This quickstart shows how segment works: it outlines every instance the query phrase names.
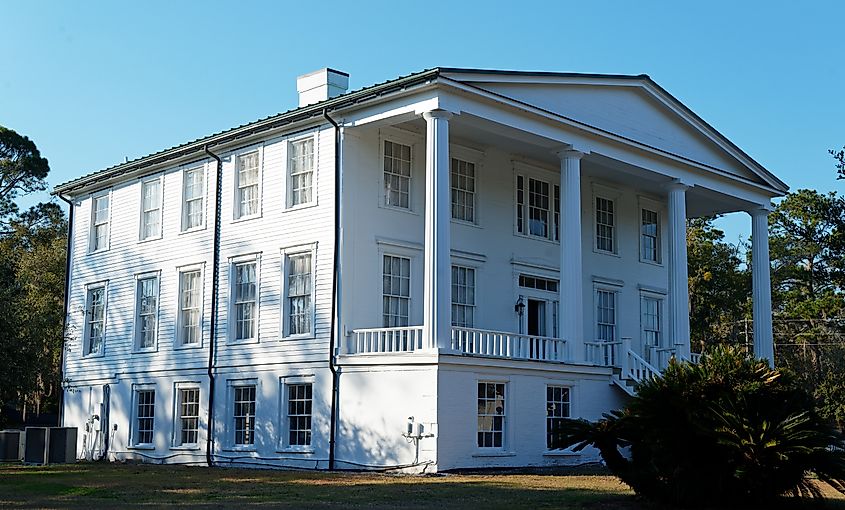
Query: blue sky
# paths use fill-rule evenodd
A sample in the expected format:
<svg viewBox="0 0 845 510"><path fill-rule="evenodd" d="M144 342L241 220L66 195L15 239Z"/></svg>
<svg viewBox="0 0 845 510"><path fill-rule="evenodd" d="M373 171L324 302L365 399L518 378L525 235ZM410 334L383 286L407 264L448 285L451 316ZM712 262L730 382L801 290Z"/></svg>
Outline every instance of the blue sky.
<svg viewBox="0 0 845 510"><path fill-rule="evenodd" d="M580 1L522 2L212 2L208 1L80 2L6 2L0 10L0 47L4 48L0 70L0 123L32 138L51 163L50 185L130 159L296 106L295 76L327 65L349 72L353 89L429 67L440 66L633 74L646 73L792 187L845 192L845 182L837 181L827 149L845 145L845 40L842 36L845 2L719 2ZM732 240L750 230L748 216L740 215L722 221Z"/></svg>

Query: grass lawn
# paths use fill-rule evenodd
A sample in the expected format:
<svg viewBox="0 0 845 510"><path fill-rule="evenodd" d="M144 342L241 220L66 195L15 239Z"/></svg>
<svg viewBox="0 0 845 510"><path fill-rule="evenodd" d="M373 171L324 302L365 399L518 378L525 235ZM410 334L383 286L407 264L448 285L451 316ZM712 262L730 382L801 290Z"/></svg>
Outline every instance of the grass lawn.
<svg viewBox="0 0 845 510"><path fill-rule="evenodd" d="M453 474L428 476L257 470L146 465L82 464L42 467L0 464L0 508L103 508L147 506L152 508L186 506L209 507L263 506L269 508L482 508L487 509L506 508L639 509L654 508L639 501L630 489L613 476L579 471L563 474ZM845 499L837 499L825 508L845 510Z"/></svg>

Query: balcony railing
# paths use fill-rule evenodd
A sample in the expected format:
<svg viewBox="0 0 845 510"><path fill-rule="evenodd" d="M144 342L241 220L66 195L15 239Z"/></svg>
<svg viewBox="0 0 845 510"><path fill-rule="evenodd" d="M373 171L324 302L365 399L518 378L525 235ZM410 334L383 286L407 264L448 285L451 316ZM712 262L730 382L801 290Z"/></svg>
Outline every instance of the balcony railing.
<svg viewBox="0 0 845 510"><path fill-rule="evenodd" d="M434 347L423 343L423 326L409 326L405 327L359 329L352 332L352 339L351 354L358 354L412 352Z"/></svg>
<svg viewBox="0 0 845 510"><path fill-rule="evenodd" d="M452 327L451 344L453 349L469 355L476 355L515 359L563 362L566 358L566 343L564 339L519 334L470 328Z"/></svg>

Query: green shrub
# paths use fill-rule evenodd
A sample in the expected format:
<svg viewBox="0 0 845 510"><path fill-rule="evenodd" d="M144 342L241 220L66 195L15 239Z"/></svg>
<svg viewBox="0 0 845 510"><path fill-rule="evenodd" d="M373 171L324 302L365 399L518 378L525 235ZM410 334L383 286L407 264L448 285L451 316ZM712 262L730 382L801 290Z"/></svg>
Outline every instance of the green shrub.
<svg viewBox="0 0 845 510"><path fill-rule="evenodd" d="M830 446L845 446L842 436L815 415L812 399L789 372L770 369L765 361L749 359L735 348L721 347L712 351L698 364L672 362L661 378L645 382L624 409L612 413L595 423L568 419L556 433L556 447L580 450L590 444L599 450L608 467L639 494L647 498L681 506L742 506L775 500L784 495L821 496L810 477L814 474L845 495L845 454L830 450ZM629 455L623 455L623 447L630 447Z"/></svg>

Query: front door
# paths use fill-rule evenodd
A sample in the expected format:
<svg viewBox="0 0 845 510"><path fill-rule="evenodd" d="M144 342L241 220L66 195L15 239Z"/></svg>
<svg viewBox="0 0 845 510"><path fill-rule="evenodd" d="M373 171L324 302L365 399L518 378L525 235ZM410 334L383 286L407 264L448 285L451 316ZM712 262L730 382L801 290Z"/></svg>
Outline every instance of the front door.
<svg viewBox="0 0 845 510"><path fill-rule="evenodd" d="M528 298L527 303L527 334L530 336L547 336L547 301Z"/></svg>

